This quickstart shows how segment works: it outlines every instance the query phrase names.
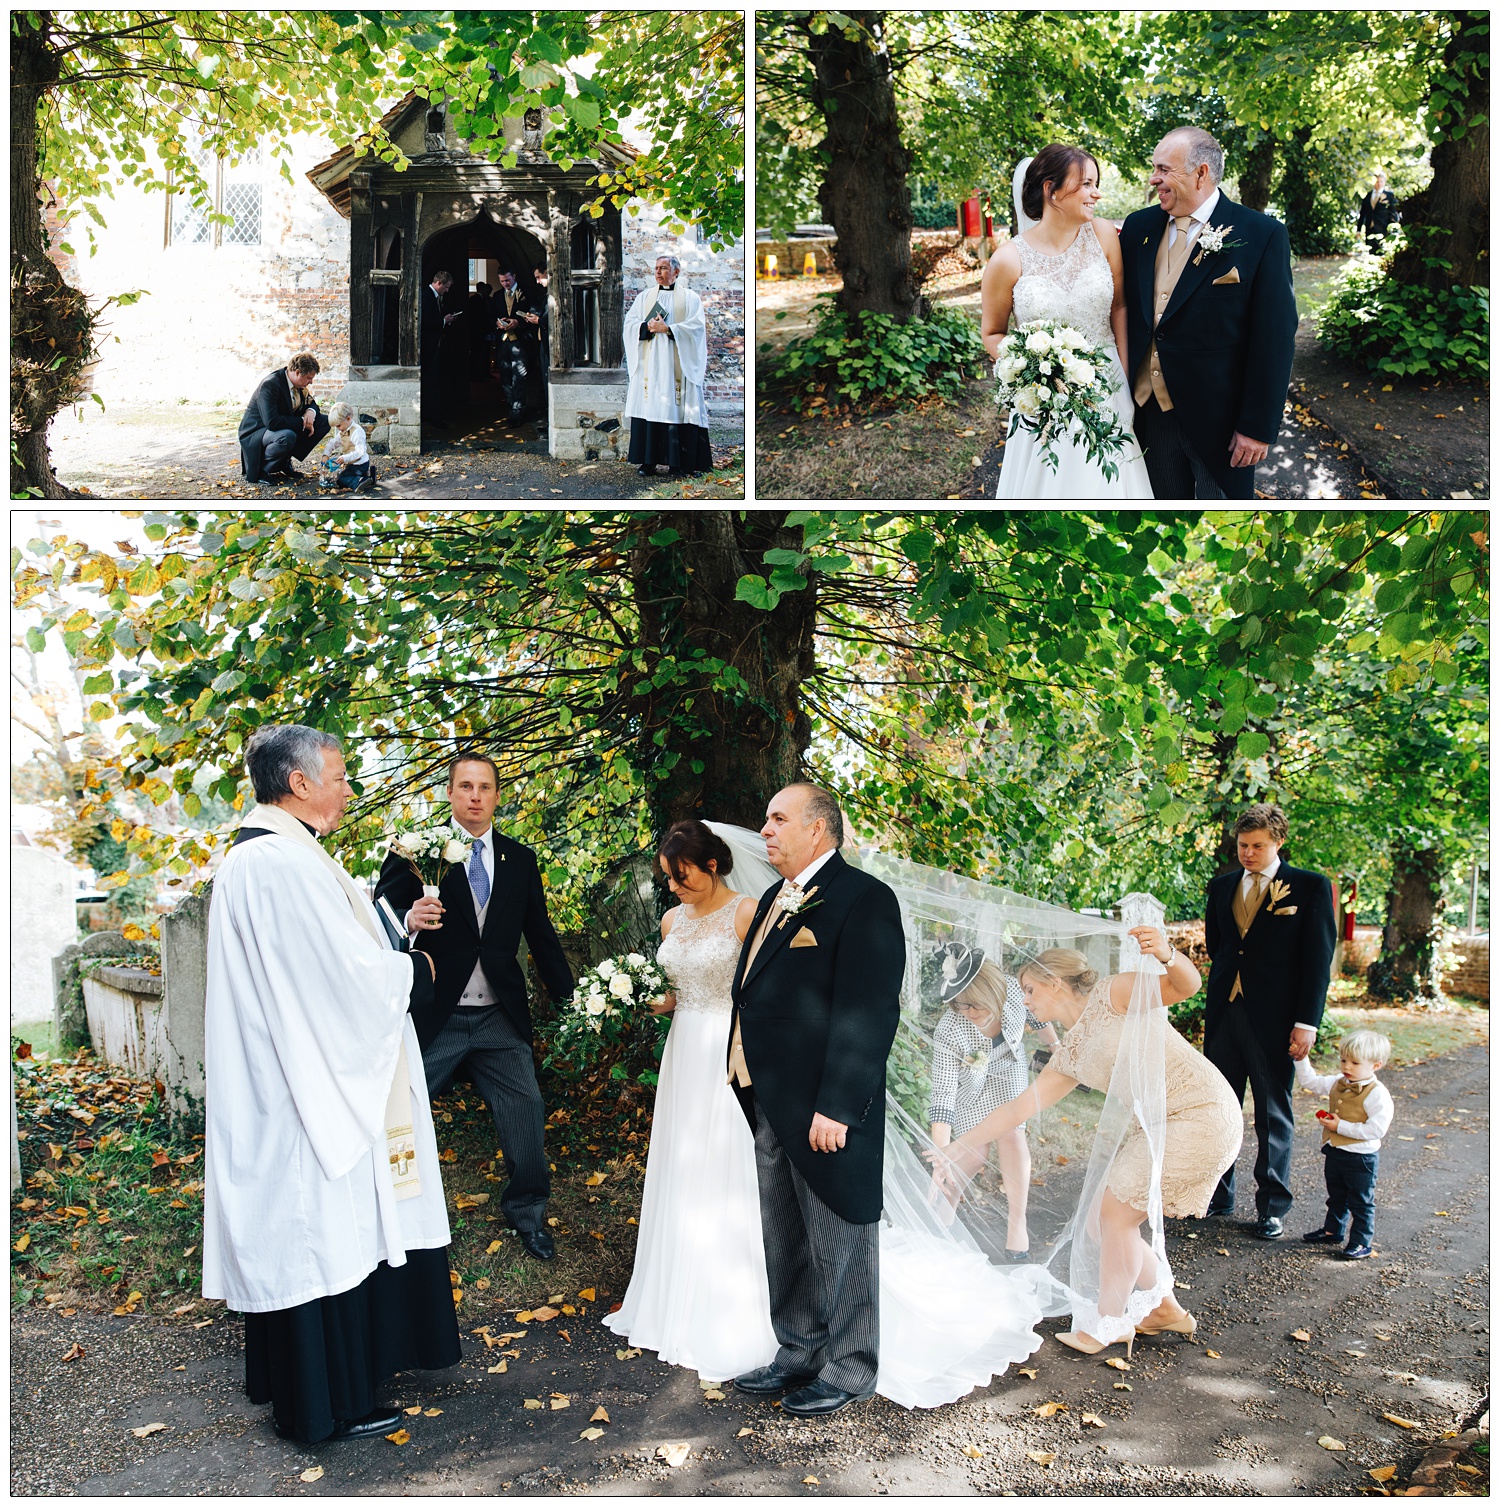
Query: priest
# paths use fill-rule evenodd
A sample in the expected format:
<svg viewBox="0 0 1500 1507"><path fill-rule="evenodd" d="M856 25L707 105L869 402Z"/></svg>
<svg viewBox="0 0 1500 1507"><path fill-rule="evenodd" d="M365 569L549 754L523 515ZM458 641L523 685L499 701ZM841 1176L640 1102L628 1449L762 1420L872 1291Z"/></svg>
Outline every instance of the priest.
<svg viewBox="0 0 1500 1507"><path fill-rule="evenodd" d="M362 887L324 851L318 840L337 828L352 793L339 740L310 726L280 725L257 730L245 759L257 801L216 875L209 921L205 1038L206 1095L204 1292L246 1315L246 1389L252 1403L271 1403L277 1432L304 1443L394 1432L401 1419L376 1397L383 1382L399 1370L450 1367L461 1359L446 1252L450 1236L422 1058L408 1009L432 1004L433 968L426 955L393 950Z"/></svg>
<svg viewBox="0 0 1500 1507"><path fill-rule="evenodd" d="M677 257L663 253L655 262L655 286L644 290L633 303L625 321L624 342L630 379L625 414L630 424L629 459L645 477L656 474L657 465L666 465L671 475L689 475L713 470L703 386L707 362L705 317L700 296L679 284L680 263Z"/></svg>

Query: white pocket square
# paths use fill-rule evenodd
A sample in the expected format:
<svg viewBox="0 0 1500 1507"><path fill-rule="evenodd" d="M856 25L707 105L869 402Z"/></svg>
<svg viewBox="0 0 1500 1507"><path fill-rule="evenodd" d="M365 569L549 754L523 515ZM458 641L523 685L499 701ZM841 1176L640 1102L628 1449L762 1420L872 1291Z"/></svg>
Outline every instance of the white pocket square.
<svg viewBox="0 0 1500 1507"><path fill-rule="evenodd" d="M1240 280L1237 268L1231 267L1230 271L1225 275L1213 280L1213 285L1239 284Z"/></svg>
<svg viewBox="0 0 1500 1507"><path fill-rule="evenodd" d="M815 936L805 927L801 927L793 937L789 945L791 948L808 947L814 947L818 945Z"/></svg>
<svg viewBox="0 0 1500 1507"><path fill-rule="evenodd" d="M1297 915L1298 907L1294 905L1275 909L1272 914L1279 915Z"/></svg>

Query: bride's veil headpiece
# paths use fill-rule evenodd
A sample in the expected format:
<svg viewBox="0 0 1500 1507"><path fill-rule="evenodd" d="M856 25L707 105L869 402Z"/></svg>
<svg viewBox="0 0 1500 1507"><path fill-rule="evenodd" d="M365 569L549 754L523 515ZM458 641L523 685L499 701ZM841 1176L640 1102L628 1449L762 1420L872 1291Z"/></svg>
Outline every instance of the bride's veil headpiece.
<svg viewBox="0 0 1500 1507"><path fill-rule="evenodd" d="M945 1094L966 1075L977 1088L991 1071L984 1045L959 1057L954 1021L942 1030L945 960L952 994L953 957L981 954L1005 975L1006 1020L987 1048L1012 1057L999 1081L1024 1079L1033 1044L1020 1047L1022 1005L1019 975L1047 967L1043 956L1071 948L1102 981L1122 972L1134 978L1106 1095L1076 1090L1057 1107L1028 1120L1031 1161L1028 1219L1032 1264L1011 1268L1011 1278L1024 1280L1042 1313L1072 1313L1075 1327L1092 1333L1100 1312L1100 1202L1107 1189L1142 1210L1148 1226L1142 1232L1157 1259L1154 1283L1128 1295L1123 1313L1137 1321L1153 1308L1172 1283L1163 1239L1161 1177L1165 1130L1165 1010L1160 1007L1159 962L1142 957L1128 929L1162 922L1160 906L1148 895L1123 896L1120 918L1080 912L864 847L844 848L845 861L890 885L900 903L908 948L899 1026L888 1062L883 1222L917 1245L927 1240L1003 1261L1006 1244L1005 1208L992 1172L969 1181L962 1195L937 1193L927 1161L935 1083L942 1079ZM780 881L758 835L726 823L708 822L735 855L730 885L756 897ZM1112 1294L1104 1294L1107 1311L1120 1312Z"/></svg>
<svg viewBox="0 0 1500 1507"><path fill-rule="evenodd" d="M1034 158L1026 157L1018 163L1013 173L1013 205L1018 235L1040 223L1029 217L1022 208L1022 193L1027 172Z"/></svg>

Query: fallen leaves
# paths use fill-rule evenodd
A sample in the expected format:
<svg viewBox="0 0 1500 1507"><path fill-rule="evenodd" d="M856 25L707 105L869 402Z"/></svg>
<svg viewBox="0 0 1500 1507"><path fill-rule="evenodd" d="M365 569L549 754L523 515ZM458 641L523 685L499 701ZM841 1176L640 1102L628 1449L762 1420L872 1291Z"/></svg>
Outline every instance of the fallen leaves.
<svg viewBox="0 0 1500 1507"><path fill-rule="evenodd" d="M1291 1332L1290 1339L1302 1343L1310 1343L1311 1339L1310 1333L1303 1329L1298 1329Z"/></svg>
<svg viewBox="0 0 1500 1507"><path fill-rule="evenodd" d="M1216 1359L1221 1358L1221 1353L1211 1349L1205 1349L1205 1354L1210 1358Z"/></svg>
<svg viewBox="0 0 1500 1507"><path fill-rule="evenodd" d="M137 1438L146 1438L158 1432L165 1431L167 1425L162 1422L153 1422L142 1426L133 1428L129 1431Z"/></svg>
<svg viewBox="0 0 1500 1507"><path fill-rule="evenodd" d="M814 1485L820 1484L819 1478L814 1475L807 1475L802 1478L801 1484Z"/></svg>
<svg viewBox="0 0 1500 1507"><path fill-rule="evenodd" d="M460 1194L455 1197L455 1208L460 1211L468 1210L481 1207L489 1202L491 1194L487 1193Z"/></svg>
<svg viewBox="0 0 1500 1507"><path fill-rule="evenodd" d="M384 1436L388 1441L398 1446L404 1445L409 1441L411 1436L405 1428L400 1428L394 1432Z"/></svg>
<svg viewBox="0 0 1500 1507"><path fill-rule="evenodd" d="M753 1435L753 1430L748 1427L743 1427L737 1432L736 1437L741 1438Z"/></svg>
<svg viewBox="0 0 1500 1507"><path fill-rule="evenodd" d="M1410 1420L1385 1411L1381 1416L1388 1422L1403 1429L1414 1430L1423 1426L1417 1421Z"/></svg>
<svg viewBox="0 0 1500 1507"><path fill-rule="evenodd" d="M638 1357L643 1352L638 1348L632 1348L628 1349L617 1349L615 1353L617 1360L624 1361Z"/></svg>
<svg viewBox="0 0 1500 1507"><path fill-rule="evenodd" d="M1110 1368L1122 1372L1132 1370L1131 1363L1117 1357L1112 1357L1105 1360L1104 1364Z"/></svg>
<svg viewBox="0 0 1500 1507"><path fill-rule="evenodd" d="M550 1409L554 1411L565 1409L571 1406L571 1400L567 1395L554 1393L549 1400L550 1402Z"/></svg>
<svg viewBox="0 0 1500 1507"><path fill-rule="evenodd" d="M1116 1382L1112 1384L1114 1389L1128 1392L1133 1390L1131 1384L1123 1382Z"/></svg>
<svg viewBox="0 0 1500 1507"><path fill-rule="evenodd" d="M533 1320L542 1324L559 1316L559 1310L545 1305L532 1311L529 1319L524 1315L517 1315L518 1322L526 1322Z"/></svg>
<svg viewBox="0 0 1500 1507"><path fill-rule="evenodd" d="M584 1186L589 1187L596 1187L602 1185L607 1179L607 1174L599 1171L596 1171L584 1180Z"/></svg>
<svg viewBox="0 0 1500 1507"><path fill-rule="evenodd" d="M86 1353L81 1344L75 1342L61 1357L62 1362L72 1362L83 1358Z"/></svg>
<svg viewBox="0 0 1500 1507"><path fill-rule="evenodd" d="M500 1239L495 1239L486 1247L486 1255L493 1255L501 1249L502 1243Z"/></svg>
<svg viewBox="0 0 1500 1507"><path fill-rule="evenodd" d="M1366 1473L1379 1484L1390 1480L1396 1474L1396 1465L1389 1464L1369 1469Z"/></svg>
<svg viewBox="0 0 1500 1507"><path fill-rule="evenodd" d="M308 1468L299 1474L298 1479L305 1483L310 1484L322 1478L325 1472L323 1466L319 1465Z"/></svg>
<svg viewBox="0 0 1500 1507"><path fill-rule="evenodd" d="M972 1444L965 1444L961 1450L964 1455L972 1459L978 1459L983 1457L984 1449Z"/></svg>
<svg viewBox="0 0 1500 1507"><path fill-rule="evenodd" d="M1034 1368L1017 1367L1017 1373L1030 1379L1035 1380L1039 1372Z"/></svg>
<svg viewBox="0 0 1500 1507"><path fill-rule="evenodd" d="M1034 1463L1043 1467L1049 1466L1056 1458L1056 1452L1026 1450L1026 1457Z"/></svg>
<svg viewBox="0 0 1500 1507"><path fill-rule="evenodd" d="M712 1401L725 1400L726 1394L718 1387L704 1389L702 1394L704 1401Z"/></svg>
<svg viewBox="0 0 1500 1507"><path fill-rule="evenodd" d="M1328 1435L1318 1437L1317 1443L1320 1447L1328 1451L1341 1452L1346 1450L1346 1444Z"/></svg>
<svg viewBox="0 0 1500 1507"><path fill-rule="evenodd" d="M526 1410L542 1410L544 1404L538 1399L528 1398L523 1400L523 1408Z"/></svg>
<svg viewBox="0 0 1500 1507"><path fill-rule="evenodd" d="M660 1445L656 1451L657 1457L661 1458L673 1469L680 1468L686 1461L690 1452L690 1444L683 1442L675 1442Z"/></svg>
<svg viewBox="0 0 1500 1507"><path fill-rule="evenodd" d="M594 1302L596 1298L596 1290L591 1287L579 1291L577 1295L579 1298L587 1302Z"/></svg>
<svg viewBox="0 0 1500 1507"><path fill-rule="evenodd" d="M1031 1410L1037 1417L1050 1418L1059 1412L1068 1411L1068 1405L1055 1401L1049 1401Z"/></svg>
<svg viewBox="0 0 1500 1507"><path fill-rule="evenodd" d="M508 1369L508 1361L503 1359L494 1366L487 1368L487 1374L505 1374Z"/></svg>
<svg viewBox="0 0 1500 1507"><path fill-rule="evenodd" d="M590 1418L590 1422L610 1422L610 1417L605 1407L602 1404L597 1406Z"/></svg>
<svg viewBox="0 0 1500 1507"><path fill-rule="evenodd" d="M407 1416L411 1416L420 1415L422 1411L421 1404L415 1406L409 1407L403 1410Z"/></svg>
<svg viewBox="0 0 1500 1507"><path fill-rule="evenodd" d="M600 1438L604 1436L605 1432L602 1428L594 1427L589 1427L582 1430L579 1436L580 1440L592 1441Z"/></svg>
<svg viewBox="0 0 1500 1507"><path fill-rule="evenodd" d="M1089 1426L1100 1429L1106 1428L1108 1424L1096 1414L1091 1412L1080 1415L1080 1424L1083 1426Z"/></svg>

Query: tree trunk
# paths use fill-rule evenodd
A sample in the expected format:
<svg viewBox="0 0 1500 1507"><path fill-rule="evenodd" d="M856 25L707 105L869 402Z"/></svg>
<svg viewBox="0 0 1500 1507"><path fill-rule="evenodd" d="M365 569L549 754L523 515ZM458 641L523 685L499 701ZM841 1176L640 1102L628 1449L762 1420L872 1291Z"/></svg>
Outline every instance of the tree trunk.
<svg viewBox="0 0 1500 1507"><path fill-rule="evenodd" d="M806 36L815 79L814 101L822 111L828 131L821 146L829 161L818 195L824 214L838 232L836 258L843 285L836 302L846 312L873 311L907 322L918 310L918 290L911 277L910 246L913 219L907 175L912 155L902 145L889 57L882 42L882 12L845 13L852 24L852 37L834 21L823 34L815 34L806 20L798 23Z"/></svg>
<svg viewBox="0 0 1500 1507"><path fill-rule="evenodd" d="M1408 245L1393 258L1389 277L1398 284L1440 291L1455 287L1488 286L1489 195L1488 184L1489 89L1488 84L1489 13L1468 11L1452 13L1453 32L1444 53L1444 67L1429 91L1429 110L1439 110L1439 138L1431 151L1432 182L1402 206L1402 220ZM1454 126L1463 132L1455 140Z"/></svg>
<svg viewBox="0 0 1500 1507"><path fill-rule="evenodd" d="M77 394L79 376L92 354L92 316L82 292L69 287L49 256L42 215L38 152L38 110L43 97L59 82L59 60L48 41L48 13L34 13L35 26L17 16L12 17L11 74L11 371L12 495L62 498L76 495L62 486L52 469L46 434L52 417Z"/></svg>
<svg viewBox="0 0 1500 1507"><path fill-rule="evenodd" d="M784 512L665 512L642 536L673 528L683 541L658 548L645 541L632 553L630 569L646 661L634 711L639 720L640 769L654 772L655 783L648 797L659 830L682 818L707 816L759 829L771 794L806 774L803 763L812 729L799 697L800 683L812 673L817 602L815 577L766 611L735 599L740 577L761 572L766 549L802 549L802 529L786 527ZM681 668L664 685L653 685L674 663Z"/></svg>
<svg viewBox="0 0 1500 1507"><path fill-rule="evenodd" d="M1368 970L1368 987L1371 997L1387 1001L1436 1000L1440 994L1438 935L1443 904L1442 888L1443 856L1441 846L1415 848L1398 839L1392 846L1392 879L1386 902L1387 916L1380 953Z"/></svg>
<svg viewBox="0 0 1500 1507"><path fill-rule="evenodd" d="M1275 138L1268 134L1263 134L1246 155L1239 179L1240 200L1247 208L1264 213L1269 201L1275 155Z"/></svg>

